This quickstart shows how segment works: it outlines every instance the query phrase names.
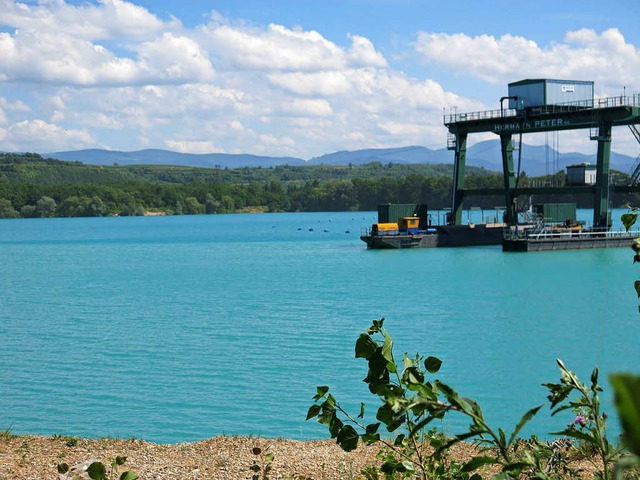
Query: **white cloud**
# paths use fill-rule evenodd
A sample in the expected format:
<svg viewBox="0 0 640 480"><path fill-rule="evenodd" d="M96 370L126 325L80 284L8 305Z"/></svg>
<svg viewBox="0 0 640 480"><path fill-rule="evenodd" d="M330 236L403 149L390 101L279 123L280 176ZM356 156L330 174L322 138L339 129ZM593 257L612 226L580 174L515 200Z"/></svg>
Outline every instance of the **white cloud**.
<svg viewBox="0 0 640 480"><path fill-rule="evenodd" d="M315 31L292 30L278 24L271 24L265 29L250 28L242 26L234 26L214 22L202 28L203 41L211 53L231 65L242 68L265 70L296 71L311 71L338 70L349 67L370 66L383 67L387 65L386 61L369 40L363 37L354 35L350 37L352 44L349 50L345 50Z"/></svg>
<svg viewBox="0 0 640 480"><path fill-rule="evenodd" d="M364 37L356 35L351 35L352 45L348 53L348 58L352 66L360 66L387 67L388 64L384 57L380 53L375 50L374 46L370 40Z"/></svg>
<svg viewBox="0 0 640 480"><path fill-rule="evenodd" d="M617 90L620 85L631 84L640 76L640 51L626 41L619 30L612 28L599 34L593 30L585 29L567 33L564 42L543 47L525 38L508 34L498 38L490 35L472 37L462 33L455 34L419 32L415 46L416 52L426 60L437 62L458 72L474 76L490 83L506 83L526 78L562 78L580 80L594 80L599 91Z"/></svg>
<svg viewBox="0 0 640 480"><path fill-rule="evenodd" d="M311 73L299 72L270 74L267 77L271 83L287 90L292 93L305 96L317 95L328 96L332 96L347 92L352 86L350 81L346 72L338 71L325 71Z"/></svg>
<svg viewBox="0 0 640 480"><path fill-rule="evenodd" d="M138 49L140 60L147 82L154 83L154 79L166 79L180 82L207 81L213 78L213 67L206 54L195 40L182 36L176 36L170 33L165 33L160 39L142 44Z"/></svg>
<svg viewBox="0 0 640 480"><path fill-rule="evenodd" d="M9 123L9 119L6 112L30 112L30 107L20 100L12 102L3 97L0 97L0 125L4 125Z"/></svg>
<svg viewBox="0 0 640 480"><path fill-rule="evenodd" d="M173 140L166 140L165 145L171 150L183 153L191 153L195 154L212 153L217 151L212 141L201 141Z"/></svg>
<svg viewBox="0 0 640 480"><path fill-rule="evenodd" d="M21 30L62 32L73 37L87 40L135 38L144 38L168 29L176 29L182 26L177 19L173 18L168 22L164 22L144 8L123 0L101 0L98 5L83 3L77 7L60 0L44 1L37 5L31 5L13 0L0 0L0 24L14 27Z"/></svg>
<svg viewBox="0 0 640 480"><path fill-rule="evenodd" d="M65 129L55 124L49 123L39 119L34 120L22 121L11 125L3 130L2 141L8 150L42 152L48 152L57 150L85 148L96 145L96 140L87 131L75 129Z"/></svg>
<svg viewBox="0 0 640 480"><path fill-rule="evenodd" d="M0 33L0 76L6 81L20 81L81 86L178 83L210 80L213 75L213 68L206 55L192 39L167 33L158 39L140 44L137 48L138 58L117 57L110 51L103 47L64 33L26 30L16 32L13 36L7 33Z"/></svg>

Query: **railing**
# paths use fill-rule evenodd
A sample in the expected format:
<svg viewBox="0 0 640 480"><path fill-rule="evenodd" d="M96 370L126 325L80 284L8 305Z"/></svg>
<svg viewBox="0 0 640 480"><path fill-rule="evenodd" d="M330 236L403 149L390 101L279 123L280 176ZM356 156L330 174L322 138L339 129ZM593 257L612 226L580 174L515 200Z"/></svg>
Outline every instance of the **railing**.
<svg viewBox="0 0 640 480"><path fill-rule="evenodd" d="M532 107L527 107L527 111L535 115L561 113L590 109L601 109L627 106L640 107L640 94L636 94L629 96L620 96L573 102L564 103ZM464 113L444 114L444 125L461 122L517 117L523 110L510 109L496 110L490 110Z"/></svg>
<svg viewBox="0 0 640 480"><path fill-rule="evenodd" d="M628 232L625 230L579 231L565 231L555 232L551 229L547 229L541 232L528 231L531 229L525 229L517 230L506 228L503 236L507 240L559 240L578 239L601 238L614 239L619 238L623 239L640 237L640 230L633 230Z"/></svg>

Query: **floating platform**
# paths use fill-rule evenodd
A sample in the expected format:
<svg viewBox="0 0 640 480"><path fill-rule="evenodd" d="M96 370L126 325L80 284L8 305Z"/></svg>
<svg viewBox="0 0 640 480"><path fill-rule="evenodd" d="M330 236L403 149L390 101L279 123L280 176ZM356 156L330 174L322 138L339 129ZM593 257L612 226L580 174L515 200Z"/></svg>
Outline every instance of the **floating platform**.
<svg viewBox="0 0 640 480"><path fill-rule="evenodd" d="M572 232L545 232L537 233L512 230L505 230L505 237L502 243L502 251L515 252L570 250L608 248L630 247L635 239L640 237L640 231L627 232L623 231L594 231Z"/></svg>
<svg viewBox="0 0 640 480"><path fill-rule="evenodd" d="M367 248L372 249L426 248L445 247L479 246L484 245L500 245L503 240L504 224L471 224L469 225L448 225L436 226L414 234L384 234L374 235L368 230L363 233L360 238L367 244Z"/></svg>

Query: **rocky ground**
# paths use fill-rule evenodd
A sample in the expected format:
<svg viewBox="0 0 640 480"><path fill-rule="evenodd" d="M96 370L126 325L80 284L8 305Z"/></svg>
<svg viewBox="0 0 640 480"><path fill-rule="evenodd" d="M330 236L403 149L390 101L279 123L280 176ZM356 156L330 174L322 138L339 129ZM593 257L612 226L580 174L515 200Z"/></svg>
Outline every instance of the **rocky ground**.
<svg viewBox="0 0 640 480"><path fill-rule="evenodd" d="M333 441L309 441L303 442L284 439L270 439L246 437L216 437L199 442L170 445L152 443L139 440L102 439L92 440L69 437L49 437L2 435L0 439L0 480L59 480L57 465L62 462L72 466L86 461L99 460L106 463L117 456L127 456L126 464L119 471L134 470L142 479L173 480L235 480L250 479L253 473L250 468L256 459L260 464L260 457L253 453L254 447L273 454L274 458L269 478L273 480L348 480L364 478L359 473L362 468L375 462L378 447L361 447L350 453L343 452ZM463 443L453 450L454 457L463 461L468 460L476 447ZM582 463L587 470L582 478L593 478L593 473L587 461ZM119 478L113 475L109 478Z"/></svg>

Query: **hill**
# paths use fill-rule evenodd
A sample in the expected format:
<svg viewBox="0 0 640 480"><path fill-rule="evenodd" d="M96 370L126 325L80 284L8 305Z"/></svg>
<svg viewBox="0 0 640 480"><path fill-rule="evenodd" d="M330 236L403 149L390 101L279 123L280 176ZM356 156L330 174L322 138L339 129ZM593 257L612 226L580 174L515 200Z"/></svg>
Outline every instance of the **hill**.
<svg viewBox="0 0 640 480"><path fill-rule="evenodd" d="M369 149L329 153L306 161L300 158L290 157L274 157L243 154L190 154L154 149L126 152L95 149L51 153L46 156L59 160L80 162L95 165L170 165L186 167L226 168L231 169L247 167L257 167L268 168L278 166L337 166L360 165L376 162L408 165L413 164L425 164L432 165L453 163L453 152L446 149L433 150L419 146L408 146L399 148ZM523 144L521 156L521 170L526 172L530 176L539 176L565 169L567 165L586 162L596 163L596 153L588 155L575 152L561 153L548 146L535 146ZM467 150L467 165L480 167L493 171L502 171L499 140L490 140L475 144ZM612 152L610 168L628 173L636 159L632 157ZM513 155L517 169L518 151Z"/></svg>
<svg viewBox="0 0 640 480"><path fill-rule="evenodd" d="M44 158L36 154L0 154L0 181L46 185L89 183L111 185L132 182L144 182L182 184L196 182L208 183L241 184L273 182L295 182L379 179L384 177L401 178L410 175L421 175L427 177L441 177L452 178L452 164L384 163L378 161L357 165L316 165L305 163L301 165L280 165L273 167L210 168L194 166L182 166L159 164L139 164L123 165L117 162L108 165L83 163L79 161L58 160L50 158ZM469 176L489 176L495 173L480 167L468 167Z"/></svg>
<svg viewBox="0 0 640 480"><path fill-rule="evenodd" d="M138 165L142 164L149 165L170 165L214 168L271 167L278 165L303 165L307 162L301 159L290 157L279 157L259 156L247 154L222 154L218 153L198 154L182 153L158 149L148 149L131 152L127 152L96 149L89 149L85 150L70 151L50 153L45 155L51 158L67 161L76 161L96 165Z"/></svg>

